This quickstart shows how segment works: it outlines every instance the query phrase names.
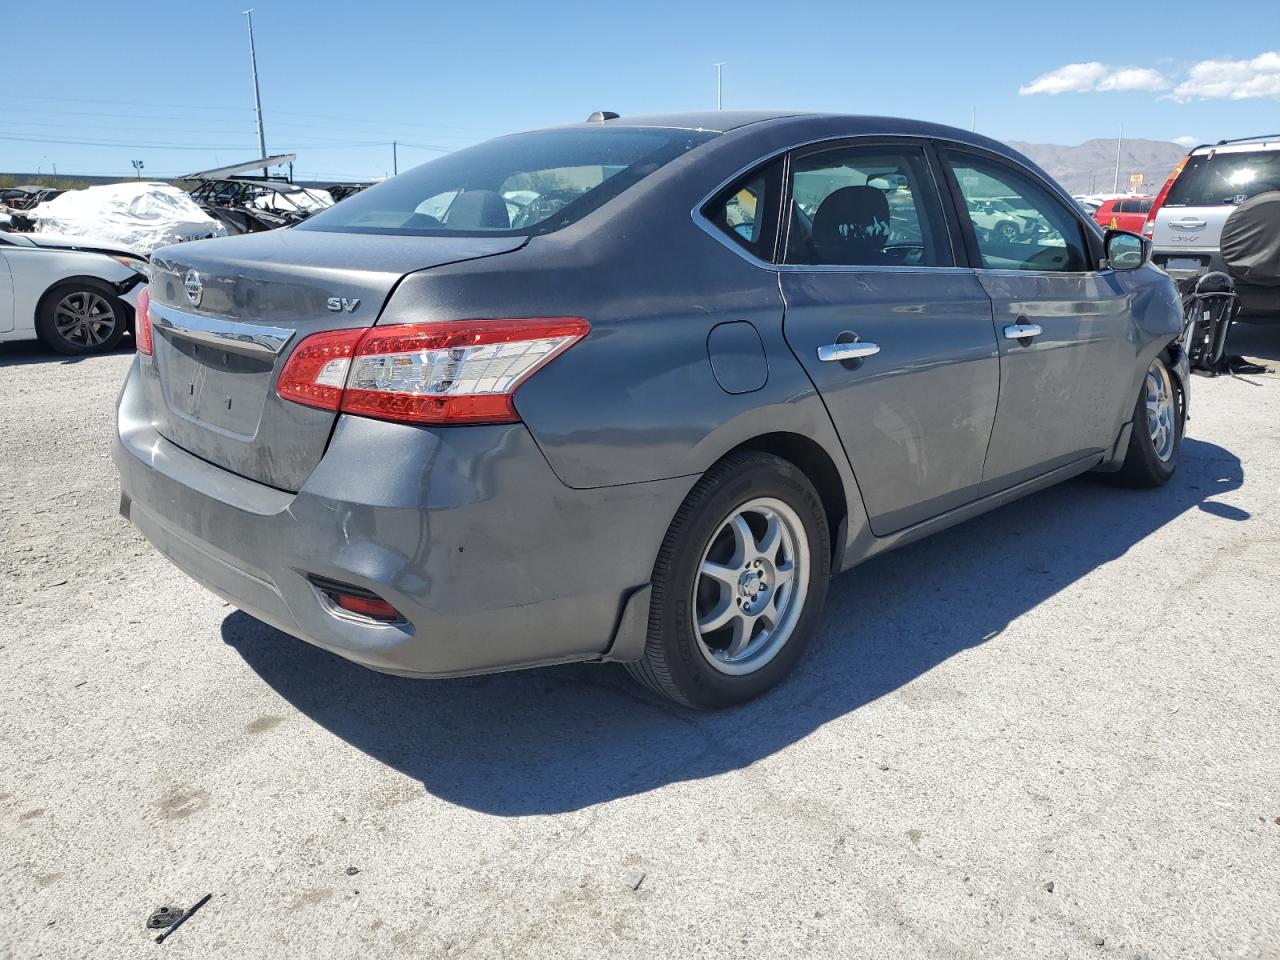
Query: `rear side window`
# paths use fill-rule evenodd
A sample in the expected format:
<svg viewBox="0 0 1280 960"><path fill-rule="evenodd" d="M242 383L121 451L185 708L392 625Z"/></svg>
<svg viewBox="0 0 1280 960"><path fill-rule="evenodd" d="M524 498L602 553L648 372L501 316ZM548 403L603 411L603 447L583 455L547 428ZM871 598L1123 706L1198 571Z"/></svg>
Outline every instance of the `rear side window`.
<svg viewBox="0 0 1280 960"><path fill-rule="evenodd" d="M1042 185L1007 164L977 155L948 151L947 155L965 203L977 242L982 267L989 269L1076 272L1093 269L1081 225L1067 206Z"/></svg>
<svg viewBox="0 0 1280 960"><path fill-rule="evenodd" d="M703 208L703 215L730 239L760 260L771 262L774 257L781 184L781 160L749 174L720 193Z"/></svg>
<svg viewBox="0 0 1280 960"><path fill-rule="evenodd" d="M716 133L664 128L601 127L597 129L562 129L511 135L452 153L348 198L299 224L295 229L398 235L530 235L549 232L574 222L656 170L713 137Z"/></svg>
<svg viewBox="0 0 1280 960"><path fill-rule="evenodd" d="M859 146L830 149L797 157L792 161L790 191L785 226L788 233L784 260L787 264L866 266L954 266L954 260L936 190L923 149L910 146Z"/></svg>
<svg viewBox="0 0 1280 960"><path fill-rule="evenodd" d="M1258 194L1280 189L1280 150L1244 152L1214 152L1190 157L1182 172L1173 183L1165 202L1165 206L1211 206L1229 203L1238 204Z"/></svg>

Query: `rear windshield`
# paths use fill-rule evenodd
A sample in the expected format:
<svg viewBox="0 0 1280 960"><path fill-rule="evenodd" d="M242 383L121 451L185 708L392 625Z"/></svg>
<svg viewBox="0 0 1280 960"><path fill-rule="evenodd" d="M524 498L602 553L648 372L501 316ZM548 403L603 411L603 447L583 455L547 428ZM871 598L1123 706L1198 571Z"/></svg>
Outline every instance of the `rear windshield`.
<svg viewBox="0 0 1280 960"><path fill-rule="evenodd" d="M1227 203L1240 203L1258 194L1280 189L1280 151L1255 151L1194 155L1189 159L1185 168L1175 181L1166 199L1166 206L1209 206Z"/></svg>
<svg viewBox="0 0 1280 960"><path fill-rule="evenodd" d="M550 130L501 137L442 157L350 197L298 225L295 229L395 235L530 235L554 231L582 217L665 164L717 135L711 132L660 128L605 128Z"/></svg>

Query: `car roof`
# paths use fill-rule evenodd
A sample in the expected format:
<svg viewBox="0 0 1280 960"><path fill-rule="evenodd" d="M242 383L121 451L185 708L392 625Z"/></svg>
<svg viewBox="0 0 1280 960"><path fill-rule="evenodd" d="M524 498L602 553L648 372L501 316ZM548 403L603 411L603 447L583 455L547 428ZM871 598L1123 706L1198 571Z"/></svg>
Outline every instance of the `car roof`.
<svg viewBox="0 0 1280 960"><path fill-rule="evenodd" d="M699 130L722 133L757 124L790 122L801 126L806 121L841 121L851 135L890 133L907 136L930 136L980 145L998 147L1001 152L1010 152L1012 148L981 135L946 125L892 116L793 110L734 110L623 115L603 121L590 121L566 126L591 127L660 127Z"/></svg>
<svg viewBox="0 0 1280 960"><path fill-rule="evenodd" d="M1195 156L1202 156L1214 153L1244 153L1262 151L1272 151L1280 149L1280 139L1268 139L1259 138L1246 142L1232 142L1203 145L1192 150L1191 154Z"/></svg>

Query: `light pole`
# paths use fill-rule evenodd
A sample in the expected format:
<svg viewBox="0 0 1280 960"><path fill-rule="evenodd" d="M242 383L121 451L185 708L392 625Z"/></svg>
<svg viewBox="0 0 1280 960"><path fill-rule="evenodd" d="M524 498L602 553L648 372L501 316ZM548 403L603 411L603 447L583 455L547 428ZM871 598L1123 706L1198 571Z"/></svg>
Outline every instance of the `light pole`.
<svg viewBox="0 0 1280 960"><path fill-rule="evenodd" d="M1121 122L1117 143L1114 180L1113 187L1113 193L1118 193L1120 165L1121 159L1121 148L1123 141L1124 126Z"/></svg>
<svg viewBox="0 0 1280 960"><path fill-rule="evenodd" d="M242 12L247 18L251 60L252 77L253 83L258 137L261 159L266 159L265 139L259 86L256 65L256 54L252 22L252 16L253 8ZM262 170L264 178L269 175L268 167L264 166Z"/></svg>
<svg viewBox="0 0 1280 960"><path fill-rule="evenodd" d="M716 71L716 111L722 110L722 68L726 62L719 62L714 64Z"/></svg>

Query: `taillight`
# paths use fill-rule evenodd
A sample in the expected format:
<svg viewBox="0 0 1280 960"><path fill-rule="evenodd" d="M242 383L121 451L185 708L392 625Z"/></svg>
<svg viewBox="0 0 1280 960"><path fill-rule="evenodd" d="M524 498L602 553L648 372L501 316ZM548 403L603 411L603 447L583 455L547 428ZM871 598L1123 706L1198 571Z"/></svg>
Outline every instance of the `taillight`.
<svg viewBox="0 0 1280 960"><path fill-rule="evenodd" d="M277 394L284 399L305 405L335 411L339 409L351 359L357 345L366 332L363 328L316 333L302 340L292 352L277 382Z"/></svg>
<svg viewBox="0 0 1280 960"><path fill-rule="evenodd" d="M418 423L461 424L512 422L519 419L512 397L523 381L590 332L589 324L581 318L539 318L535 319L458 321L403 325L316 334L300 342L281 374L276 392L286 400L378 419Z"/></svg>
<svg viewBox="0 0 1280 960"><path fill-rule="evenodd" d="M148 286L144 286L139 294L136 307L134 328L135 345L138 353L152 356L154 351L153 334L150 315L150 295Z"/></svg>
<svg viewBox="0 0 1280 960"><path fill-rule="evenodd" d="M1142 235L1150 239L1153 235L1155 222L1158 211L1164 203L1170 190L1190 158L1190 153L1179 161L1156 196L1149 210L1142 229Z"/></svg>

